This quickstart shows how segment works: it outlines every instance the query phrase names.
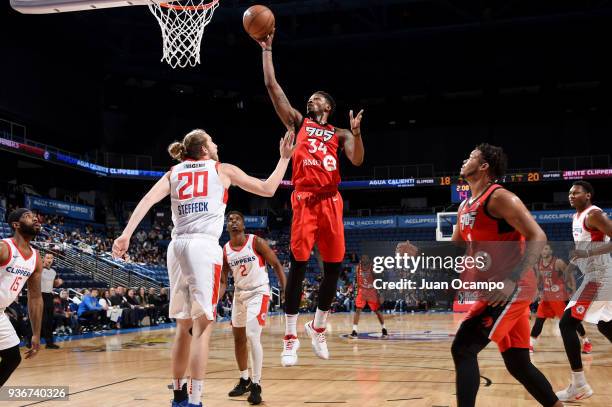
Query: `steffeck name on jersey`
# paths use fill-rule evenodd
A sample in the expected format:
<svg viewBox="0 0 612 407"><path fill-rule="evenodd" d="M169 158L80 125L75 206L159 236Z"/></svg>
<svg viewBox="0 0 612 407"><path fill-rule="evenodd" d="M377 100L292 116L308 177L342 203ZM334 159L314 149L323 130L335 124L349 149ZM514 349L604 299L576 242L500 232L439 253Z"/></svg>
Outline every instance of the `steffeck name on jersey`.
<svg viewBox="0 0 612 407"><path fill-rule="evenodd" d="M186 169L199 168L204 167L207 165L204 163L184 163L184 168Z"/></svg>
<svg viewBox="0 0 612 407"><path fill-rule="evenodd" d="M178 205L178 216L182 216L194 213L204 212L208 212L208 202L194 202L186 204Z"/></svg>

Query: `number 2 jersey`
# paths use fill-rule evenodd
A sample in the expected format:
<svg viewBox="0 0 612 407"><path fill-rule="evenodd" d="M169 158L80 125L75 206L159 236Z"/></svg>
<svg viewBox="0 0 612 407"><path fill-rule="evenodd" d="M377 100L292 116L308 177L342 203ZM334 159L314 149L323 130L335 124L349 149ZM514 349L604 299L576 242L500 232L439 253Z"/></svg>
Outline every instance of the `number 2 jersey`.
<svg viewBox="0 0 612 407"><path fill-rule="evenodd" d="M228 197L227 190L224 186L218 174L219 162L214 160L186 160L172 167L170 171L170 180L172 219L174 226L172 233L172 238L183 235L206 235L217 240L220 238L224 225L224 216Z"/></svg>
<svg viewBox="0 0 612 407"><path fill-rule="evenodd" d="M27 258L21 253L12 239L3 239L2 241L8 246L9 252L8 261L0 265L0 311L8 307L15 299L19 294L28 279L34 272L36 267L38 256L38 252L32 248L32 254Z"/></svg>
<svg viewBox="0 0 612 407"><path fill-rule="evenodd" d="M235 288L241 291L260 291L266 295L270 290L268 275L265 261L262 255L257 252L255 248L255 235L248 234L244 245L239 248L232 248L229 241L224 245L223 250L224 256L232 272Z"/></svg>
<svg viewBox="0 0 612 407"><path fill-rule="evenodd" d="M292 181L297 191L316 192L332 192L336 191L341 180L337 152L339 145L338 129L329 124L322 125L305 116L295 138L297 146L293 154L292 173Z"/></svg>

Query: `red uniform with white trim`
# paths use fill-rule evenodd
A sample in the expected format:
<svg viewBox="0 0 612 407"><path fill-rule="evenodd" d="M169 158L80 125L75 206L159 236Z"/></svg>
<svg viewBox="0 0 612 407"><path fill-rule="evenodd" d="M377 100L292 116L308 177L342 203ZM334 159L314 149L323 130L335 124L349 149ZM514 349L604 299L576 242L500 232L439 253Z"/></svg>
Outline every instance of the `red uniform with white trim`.
<svg viewBox="0 0 612 407"><path fill-rule="evenodd" d="M322 125L308 118L304 118L296 137L296 147L292 159L292 179L295 189L291 197L293 213L291 236L291 250L296 260L307 261L316 242L324 262L340 262L344 259L345 249L344 228L342 216L343 208L343 201L338 189L340 179L338 149L340 143L337 129L329 124Z"/></svg>
<svg viewBox="0 0 612 407"><path fill-rule="evenodd" d="M583 282L567 305L567 309L571 309L572 316L577 319L596 324L600 321L606 322L612 320L612 259L608 253L602 255L592 256L582 259L578 259L573 262L577 265L584 274ZM591 251L609 242L610 238L601 231L589 229L585 223L588 214L594 211L602 211L598 206L591 205L582 212L574 214L572 226L573 236L577 250L587 250Z"/></svg>
<svg viewBox="0 0 612 407"><path fill-rule="evenodd" d="M538 306L537 313L537 318L552 318L556 317L560 319L563 315L566 305L567 294L564 273L555 270L557 258L552 256L550 260L546 265L543 259L539 260L538 269L543 282L542 293L542 298Z"/></svg>
<svg viewBox="0 0 612 407"><path fill-rule="evenodd" d="M171 293L170 297L169 314L171 318L182 319L197 318L203 315L210 320L214 320L216 316L223 253L218 241L224 226L224 216L227 200L227 192L217 172L220 163L214 160L187 160L173 167L170 172L170 182L172 217L174 225L171 242L168 248L167 259Z"/></svg>
<svg viewBox="0 0 612 407"><path fill-rule="evenodd" d="M494 277L496 281L501 281L508 277L521 258L524 250L524 237L504 220L492 217L488 212L487 207L490 197L496 190L504 188L496 183L488 187L480 196L465 200L461 205L458 212L459 226L459 233L468 246L467 255L475 257L484 256L486 265L484 270L467 270L461 278L470 278L487 279ZM488 338L497 344L501 353L510 348L529 348L530 327L529 322L529 306L536 292L536 282L534 272L530 271L525 274L518 283L514 294L505 307L489 307L487 301L479 300L474 303L468 313L465 319L478 318L482 319L482 327L490 330Z"/></svg>
<svg viewBox="0 0 612 407"><path fill-rule="evenodd" d="M38 252L32 248L32 254L26 258L20 251L13 239L3 239L2 241L8 246L9 252L9 257L5 264L0 265L0 350L9 349L19 344L20 340L15 331L9 319L4 312L4 309L8 307L18 296L28 279L35 271L38 258Z"/></svg>
<svg viewBox="0 0 612 407"><path fill-rule="evenodd" d="M256 317L260 325L265 325L270 295L269 279L265 261L262 255L257 252L254 245L256 236L248 233L245 244L241 247L235 249L228 241L223 248L224 256L232 272L235 290L232 306L232 327L245 327L248 321Z"/></svg>
<svg viewBox="0 0 612 407"><path fill-rule="evenodd" d="M361 264L357 266L356 275L357 285L357 294L355 302L356 307L361 309L368 305L373 312L379 310L380 304L377 290L374 287L374 277L371 264L369 267L363 267Z"/></svg>

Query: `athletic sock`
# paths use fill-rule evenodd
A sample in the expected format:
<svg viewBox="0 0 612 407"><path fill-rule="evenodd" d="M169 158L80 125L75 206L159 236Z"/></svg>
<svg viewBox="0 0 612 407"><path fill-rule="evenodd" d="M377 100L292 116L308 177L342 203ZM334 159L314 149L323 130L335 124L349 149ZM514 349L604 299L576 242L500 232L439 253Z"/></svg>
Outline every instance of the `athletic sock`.
<svg viewBox="0 0 612 407"><path fill-rule="evenodd" d="M329 313L329 311L323 311L321 310L317 307L313 324L314 329L325 329L326 327L326 320Z"/></svg>
<svg viewBox="0 0 612 407"><path fill-rule="evenodd" d="M292 315L286 314L285 317L286 324L285 335L292 335L296 337L297 337L297 326L298 314Z"/></svg>

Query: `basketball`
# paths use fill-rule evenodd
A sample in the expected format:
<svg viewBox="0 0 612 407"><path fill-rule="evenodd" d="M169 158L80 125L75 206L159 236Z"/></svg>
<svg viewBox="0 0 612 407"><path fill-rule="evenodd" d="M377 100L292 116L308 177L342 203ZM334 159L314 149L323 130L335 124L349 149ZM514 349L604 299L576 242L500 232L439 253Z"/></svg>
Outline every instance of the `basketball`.
<svg viewBox="0 0 612 407"><path fill-rule="evenodd" d="M245 30L250 36L256 40L261 41L265 40L267 36L273 31L275 23L275 17L271 10L265 6L261 5L254 5L246 10L243 16L243 25Z"/></svg>

